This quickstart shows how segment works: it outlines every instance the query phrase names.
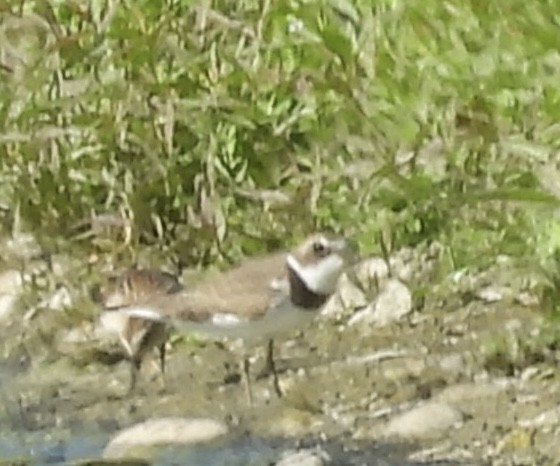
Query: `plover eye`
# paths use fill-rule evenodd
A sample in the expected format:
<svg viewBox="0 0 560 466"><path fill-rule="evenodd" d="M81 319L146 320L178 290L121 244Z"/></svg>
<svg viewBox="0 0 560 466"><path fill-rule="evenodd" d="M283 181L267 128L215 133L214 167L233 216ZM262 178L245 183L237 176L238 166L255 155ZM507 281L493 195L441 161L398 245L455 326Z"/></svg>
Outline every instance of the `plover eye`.
<svg viewBox="0 0 560 466"><path fill-rule="evenodd" d="M315 254L321 257L328 255L330 251L329 250L328 246L324 244L325 243L321 241L317 241L313 243L313 250Z"/></svg>

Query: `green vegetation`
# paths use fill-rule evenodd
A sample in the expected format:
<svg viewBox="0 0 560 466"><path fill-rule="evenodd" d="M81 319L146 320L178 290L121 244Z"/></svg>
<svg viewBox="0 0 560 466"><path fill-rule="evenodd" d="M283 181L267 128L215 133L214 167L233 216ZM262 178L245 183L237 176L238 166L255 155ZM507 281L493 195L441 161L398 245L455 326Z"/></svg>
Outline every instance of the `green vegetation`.
<svg viewBox="0 0 560 466"><path fill-rule="evenodd" d="M0 174L5 228L20 220L47 249L112 255L121 262L134 260L139 249L189 265L229 260L275 247L314 228L330 228L354 235L366 254L439 241L444 247L441 276L462 268L477 270L493 264L498 254L545 262L555 246L559 220L553 216L558 191L560 132L560 34L560 10L555 1L393 0L328 0L313 2L292 0L190 1L1 1L0 108Z"/></svg>

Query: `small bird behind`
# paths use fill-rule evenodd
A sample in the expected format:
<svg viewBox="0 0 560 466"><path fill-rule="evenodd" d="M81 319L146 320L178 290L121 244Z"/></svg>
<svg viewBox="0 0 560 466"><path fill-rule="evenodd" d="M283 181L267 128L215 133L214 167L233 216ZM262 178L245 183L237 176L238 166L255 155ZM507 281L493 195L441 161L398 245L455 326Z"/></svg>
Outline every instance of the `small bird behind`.
<svg viewBox="0 0 560 466"><path fill-rule="evenodd" d="M167 324L161 322L151 321L120 313L119 309L139 303L151 298L176 293L183 289L177 278L170 274L148 269L130 269L118 276L110 277L107 284L98 292L98 298L105 309L100 318L101 324L108 330L117 334L130 362L130 378L129 393L135 389L139 370L146 355L151 349L158 348L159 354L160 370L163 376L165 369L165 348L169 333Z"/></svg>
<svg viewBox="0 0 560 466"><path fill-rule="evenodd" d="M155 296L139 304L123 308L119 312L129 317L144 319L152 322L169 324L179 331L197 332L218 337L234 338L256 343L269 342L269 355L272 356L272 339L295 329L300 328L312 320L335 291L339 277L354 258L353 253L345 240L324 234L313 234L289 253L277 253L250 259L230 270L202 281L182 292ZM243 366L249 403L252 404L252 395L249 377L249 361L245 356ZM280 391L275 373L275 389L280 396Z"/></svg>

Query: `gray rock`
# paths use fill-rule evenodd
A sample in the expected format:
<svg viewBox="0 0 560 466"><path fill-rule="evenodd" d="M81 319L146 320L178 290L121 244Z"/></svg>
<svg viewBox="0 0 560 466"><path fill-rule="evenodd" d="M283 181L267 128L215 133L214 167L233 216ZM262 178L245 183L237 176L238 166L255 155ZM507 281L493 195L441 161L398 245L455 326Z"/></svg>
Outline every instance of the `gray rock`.
<svg viewBox="0 0 560 466"><path fill-rule="evenodd" d="M17 306L18 299L22 292L24 284L23 276L19 271L11 269L13 270L6 270L0 273L0 320L6 319L12 315Z"/></svg>
<svg viewBox="0 0 560 466"><path fill-rule="evenodd" d="M20 260L28 260L40 254L41 253L41 249L34 235L28 233L18 232L20 233L15 233L4 241L2 246L4 254L9 258L12 259L16 258Z"/></svg>
<svg viewBox="0 0 560 466"><path fill-rule="evenodd" d="M459 353L453 353L445 356L440 359L438 364L441 369L445 371L450 373L455 374L463 373L466 369L466 365L463 356Z"/></svg>
<svg viewBox="0 0 560 466"><path fill-rule="evenodd" d="M12 294L20 292L22 290L24 282L22 274L17 270L13 269L9 269L0 273L0 293L5 294Z"/></svg>
<svg viewBox="0 0 560 466"><path fill-rule="evenodd" d="M386 436L404 438L410 440L437 437L447 434L449 429L459 424L463 419L462 413L456 409L445 403L431 401L416 407L402 414L395 416L388 424L386 430Z"/></svg>
<svg viewBox="0 0 560 466"><path fill-rule="evenodd" d="M285 452L280 461L276 463L276 466L324 466L330 459L326 453L327 452L312 450L302 450L294 452L293 451Z"/></svg>
<svg viewBox="0 0 560 466"><path fill-rule="evenodd" d="M331 298L320 313L325 316L338 316L344 314L348 311L350 312L357 308L367 305L367 298L357 285L353 283L346 274L343 274L340 279L338 285L338 289L336 295Z"/></svg>
<svg viewBox="0 0 560 466"><path fill-rule="evenodd" d="M485 383L464 383L453 385L447 387L439 393L437 399L440 401L450 403L457 403L465 401L469 401L479 399L486 399L496 397L508 387L504 384L492 382L487 382Z"/></svg>
<svg viewBox="0 0 560 466"><path fill-rule="evenodd" d="M227 426L223 423L215 420L202 418L198 419L178 418L170 417L168 418L152 419L125 429L114 436L104 449L103 457L111 459L131 457L133 458L149 456L151 448L161 446L177 444L190 445L211 442L227 434L228 430Z"/></svg>
<svg viewBox="0 0 560 466"><path fill-rule="evenodd" d="M349 321L349 325L365 323L383 326L398 320L412 311L412 296L410 291L406 285L400 281L395 279L390 279L384 284L381 291L374 301L364 309L358 312L351 317Z"/></svg>
<svg viewBox="0 0 560 466"><path fill-rule="evenodd" d="M389 268L386 261L380 257L372 257L361 262L357 267L356 275L364 286L368 286L377 280L381 282L389 277Z"/></svg>
<svg viewBox="0 0 560 466"><path fill-rule="evenodd" d="M476 292L476 297L481 300L488 303L492 303L501 301L507 297L512 295L512 292L509 288L497 286L488 286L481 289Z"/></svg>
<svg viewBox="0 0 560 466"><path fill-rule="evenodd" d="M0 321L4 320L10 317L13 313L17 306L18 298L17 294L10 294L6 293L4 294L0 294Z"/></svg>

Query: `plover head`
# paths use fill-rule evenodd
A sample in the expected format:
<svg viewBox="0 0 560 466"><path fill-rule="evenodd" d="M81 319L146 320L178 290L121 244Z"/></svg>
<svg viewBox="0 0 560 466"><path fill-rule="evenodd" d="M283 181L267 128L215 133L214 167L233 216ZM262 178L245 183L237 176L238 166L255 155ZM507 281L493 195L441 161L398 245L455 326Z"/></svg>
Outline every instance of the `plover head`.
<svg viewBox="0 0 560 466"><path fill-rule="evenodd" d="M318 233L309 237L298 247L289 254L286 260L289 274L295 274L306 288L316 295L329 296L335 292L338 280L345 269L352 263L354 256L352 249L344 239L322 233Z"/></svg>

